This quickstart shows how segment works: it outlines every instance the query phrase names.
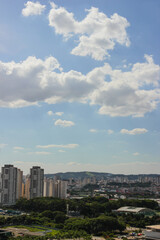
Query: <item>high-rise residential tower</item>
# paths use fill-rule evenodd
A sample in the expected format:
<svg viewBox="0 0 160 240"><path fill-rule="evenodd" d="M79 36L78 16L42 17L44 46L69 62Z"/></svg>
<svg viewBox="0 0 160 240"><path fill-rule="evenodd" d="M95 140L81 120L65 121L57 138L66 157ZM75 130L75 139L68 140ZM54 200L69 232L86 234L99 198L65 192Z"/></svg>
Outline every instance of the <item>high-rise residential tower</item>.
<svg viewBox="0 0 160 240"><path fill-rule="evenodd" d="M47 197L52 197L64 199L67 197L67 183L68 183L67 181L51 179L47 178L45 178L44 181L44 195L42 196Z"/></svg>
<svg viewBox="0 0 160 240"><path fill-rule="evenodd" d="M62 199L65 199L67 196L67 181L60 180L56 181L58 182L58 197Z"/></svg>
<svg viewBox="0 0 160 240"><path fill-rule="evenodd" d="M1 175L2 181L2 204L10 205L15 204L16 200L22 196L22 180L23 172L19 169L18 169L12 165L4 165L4 167L2 167L2 171Z"/></svg>
<svg viewBox="0 0 160 240"><path fill-rule="evenodd" d="M30 198L30 177L28 174L25 178L24 191L24 197L29 200Z"/></svg>
<svg viewBox="0 0 160 240"><path fill-rule="evenodd" d="M38 166L33 166L30 170L30 198L41 197L43 197L44 181L44 169L42 169Z"/></svg>

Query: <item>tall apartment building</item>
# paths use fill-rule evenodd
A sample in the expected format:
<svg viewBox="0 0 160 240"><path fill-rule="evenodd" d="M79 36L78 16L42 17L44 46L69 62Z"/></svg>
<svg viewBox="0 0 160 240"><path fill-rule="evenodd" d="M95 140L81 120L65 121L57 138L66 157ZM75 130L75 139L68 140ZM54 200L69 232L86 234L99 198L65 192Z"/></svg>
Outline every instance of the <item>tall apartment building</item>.
<svg viewBox="0 0 160 240"><path fill-rule="evenodd" d="M22 197L22 188L23 176L23 172L19 169L17 169L17 188L16 195L16 199L20 199L18 198Z"/></svg>
<svg viewBox="0 0 160 240"><path fill-rule="evenodd" d="M4 165L4 167L2 167L1 177L2 185L2 194L1 192L2 198L2 204L5 204L10 205L15 204L16 200L22 196L22 180L23 172L19 169L18 169L12 165Z"/></svg>
<svg viewBox="0 0 160 240"><path fill-rule="evenodd" d="M44 182L44 169L42 169L38 166L33 166L30 170L30 197L31 199L37 197L41 197L43 196Z"/></svg>
<svg viewBox="0 0 160 240"><path fill-rule="evenodd" d="M24 191L24 197L29 200L30 198L30 177L28 174L25 178Z"/></svg>
<svg viewBox="0 0 160 240"><path fill-rule="evenodd" d="M52 186L51 183L51 179L45 178L44 179L44 189L43 196L45 197L49 197L51 195L52 197L51 191L52 190L50 190Z"/></svg>
<svg viewBox="0 0 160 240"><path fill-rule="evenodd" d="M67 181L57 180L56 180L45 178L44 181L44 195L42 196L47 197L52 197L64 199L67 197Z"/></svg>
<svg viewBox="0 0 160 240"><path fill-rule="evenodd" d="M0 172L0 205L2 202L2 177Z"/></svg>
<svg viewBox="0 0 160 240"><path fill-rule="evenodd" d="M67 196L67 181L58 180L57 183L58 190L57 188L58 191L56 192L58 193L57 197L63 199L65 199Z"/></svg>

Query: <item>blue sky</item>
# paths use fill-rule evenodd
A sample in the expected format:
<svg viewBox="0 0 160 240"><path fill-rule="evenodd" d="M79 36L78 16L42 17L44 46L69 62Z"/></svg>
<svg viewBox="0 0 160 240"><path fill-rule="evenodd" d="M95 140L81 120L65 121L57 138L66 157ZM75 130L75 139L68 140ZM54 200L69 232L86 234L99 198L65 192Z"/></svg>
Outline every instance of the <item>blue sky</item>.
<svg viewBox="0 0 160 240"><path fill-rule="evenodd" d="M44 167L46 173L73 171L95 171L130 174L145 173L159 173L160 161L160 78L160 33L159 0L136 0L132 1L124 0L82 0L28 1L18 0L14 1L6 0L0 2L0 162L1 166L10 162L28 174L30 166L37 165Z"/></svg>

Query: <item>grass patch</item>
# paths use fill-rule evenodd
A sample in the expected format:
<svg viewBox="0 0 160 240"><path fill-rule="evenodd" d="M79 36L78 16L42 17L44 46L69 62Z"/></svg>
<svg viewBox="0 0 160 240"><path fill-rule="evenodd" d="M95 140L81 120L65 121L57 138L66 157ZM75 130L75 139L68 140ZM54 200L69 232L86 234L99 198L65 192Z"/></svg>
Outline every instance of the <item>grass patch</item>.
<svg viewBox="0 0 160 240"><path fill-rule="evenodd" d="M59 234L60 230L51 230L51 232L49 233L47 233L48 238L49 237L54 237L58 232Z"/></svg>
<svg viewBox="0 0 160 240"><path fill-rule="evenodd" d="M156 214L160 216L160 212L158 211L156 211Z"/></svg>
<svg viewBox="0 0 160 240"><path fill-rule="evenodd" d="M9 226L4 228L20 228L29 230L31 232L43 232L51 229L47 228L41 227L32 227L21 225L12 225L14 226Z"/></svg>

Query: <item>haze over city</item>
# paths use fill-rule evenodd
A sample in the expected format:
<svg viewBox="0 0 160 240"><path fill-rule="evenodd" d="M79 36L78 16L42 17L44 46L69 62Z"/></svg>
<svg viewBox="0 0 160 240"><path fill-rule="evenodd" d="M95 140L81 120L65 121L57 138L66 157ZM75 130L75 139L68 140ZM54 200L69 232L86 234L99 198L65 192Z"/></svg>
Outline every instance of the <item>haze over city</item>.
<svg viewBox="0 0 160 240"><path fill-rule="evenodd" d="M139 1L115 0L106 0L96 1L82 0L28 1L20 0L12 1L6 0L0 2L0 151L0 165L11 164L23 170L26 175L31 166L41 166L46 173L73 171L91 171L130 174L148 173L159 173L160 165L160 82L160 38L159 17L160 1L143 0Z"/></svg>

